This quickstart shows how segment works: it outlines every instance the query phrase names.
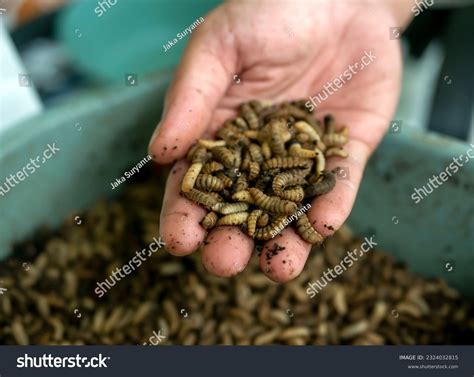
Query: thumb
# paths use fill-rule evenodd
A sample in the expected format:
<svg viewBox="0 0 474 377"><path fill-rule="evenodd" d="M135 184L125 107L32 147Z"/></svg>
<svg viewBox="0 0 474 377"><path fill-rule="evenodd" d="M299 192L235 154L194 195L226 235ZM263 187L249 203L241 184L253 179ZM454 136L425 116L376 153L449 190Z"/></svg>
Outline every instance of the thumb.
<svg viewBox="0 0 474 377"><path fill-rule="evenodd" d="M149 145L149 154L159 163L166 164L184 156L191 145L202 135L209 125L214 111L230 83L236 60L236 50L234 46L233 38L219 32L228 28L222 27L216 13L212 13L195 30L183 56L172 83L166 95L163 117L154 132Z"/></svg>

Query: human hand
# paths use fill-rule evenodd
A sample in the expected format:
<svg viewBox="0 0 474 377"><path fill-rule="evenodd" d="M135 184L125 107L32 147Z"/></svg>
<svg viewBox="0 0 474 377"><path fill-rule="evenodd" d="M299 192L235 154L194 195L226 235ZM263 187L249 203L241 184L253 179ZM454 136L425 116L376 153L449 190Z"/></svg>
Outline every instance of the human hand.
<svg viewBox="0 0 474 377"><path fill-rule="evenodd" d="M158 163L169 163L184 156L191 145L199 138L212 135L227 118L235 116L238 105L251 99L268 99L278 102L320 95L315 112L319 118L330 112L339 124L346 124L349 128L349 142L344 146L349 155L347 159L333 157L328 161L327 169L344 166L349 179L339 179L331 192L314 200L308 214L311 223L322 236L329 236L343 224L351 211L367 160L382 138L394 112L399 93L402 61L399 42L389 39L389 27L402 26L401 18L386 1L379 0L368 6L367 2L322 0L288 1L261 0L257 1L231 1L222 5L209 14L193 33L166 98L163 118L150 143L150 152ZM192 253L204 242L202 256L204 265L209 272L221 276L231 276L242 271L249 262L255 242L236 227L217 227L207 235L200 223L207 210L179 195L181 180L188 166L186 160L180 160L174 166L167 182L160 222L161 234L171 254L183 256ZM266 242L260 260L261 269L272 281L283 282L295 278L302 270L310 251L311 245L303 241L290 226L282 232L281 236ZM285 248L267 263L265 250L271 250L275 243ZM340 77L344 78L344 84L340 87L325 85ZM239 85L232 79L236 73L240 79Z"/></svg>

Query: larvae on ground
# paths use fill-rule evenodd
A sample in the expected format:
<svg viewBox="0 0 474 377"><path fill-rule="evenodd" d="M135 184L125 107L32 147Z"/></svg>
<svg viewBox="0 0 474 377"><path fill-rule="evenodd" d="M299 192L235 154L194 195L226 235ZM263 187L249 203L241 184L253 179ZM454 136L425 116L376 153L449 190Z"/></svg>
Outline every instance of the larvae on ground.
<svg viewBox="0 0 474 377"><path fill-rule="evenodd" d="M14 245L12 256L0 262L0 283L7 291L0 295L0 345L151 345L149 338L158 333L164 337L157 345L214 345L221 344L244 345L381 345L448 345L474 344L474 306L443 280L428 279L414 274L388 254L376 247L320 291L317 285L324 284L324 272L339 265L347 265L348 251L359 247L365 241L354 237L345 225L308 256L307 268L293 281L278 286L261 273L259 258L251 258L248 266L237 278L223 279L210 275L203 266L199 253L194 253L182 261L161 249L147 258L133 273L119 281L101 297L96 294L97 284L111 278L111 271L138 257L136 253L161 234L158 223L164 188L164 175L157 177L150 166L139 173L146 173L145 179L128 184L123 193L109 201L100 201L81 215L82 224L71 226L72 214L55 230L39 229L35 236ZM282 222L257 207L248 211L247 223L256 221L255 238L265 240ZM262 247L262 259L270 259L280 249ZM202 222L211 225L221 214L210 212Z"/></svg>
<svg viewBox="0 0 474 377"><path fill-rule="evenodd" d="M308 204L316 197L330 192L336 186L336 174L326 169L327 158L347 158L347 153L343 148L348 140L348 127L338 124L332 115L328 115L318 120L304 105L304 100L286 102L275 105L268 101L252 100L241 105L237 118L226 120L223 125L216 133L216 140L199 139L187 154L190 166L183 179L181 187L182 195L211 211L202 219L201 224L208 231L216 226L229 225L240 226L245 233L258 240L269 240L288 226L293 226L302 239L313 244L321 243L324 239L313 226L307 215L298 216L297 221L284 221L289 217L297 213L298 209Z"/></svg>

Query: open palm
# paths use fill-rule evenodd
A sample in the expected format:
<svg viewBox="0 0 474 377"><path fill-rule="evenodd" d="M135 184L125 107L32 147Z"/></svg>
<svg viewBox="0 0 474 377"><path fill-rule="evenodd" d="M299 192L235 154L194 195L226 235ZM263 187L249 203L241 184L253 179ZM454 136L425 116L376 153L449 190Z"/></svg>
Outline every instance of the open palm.
<svg viewBox="0 0 474 377"><path fill-rule="evenodd" d="M398 100L401 70L401 58L399 42L389 39L389 28L397 25L394 17L384 6L325 0L315 1L263 1L231 1L214 10L194 32L167 95L163 118L150 144L150 152L158 163L167 163L183 157L191 145L203 135L209 136L228 118L234 116L239 103L253 99L269 99L275 102L313 97L318 117L330 113L335 116L337 123L349 125L349 142L345 148L350 155L346 160L335 156L329 160L327 168L344 167L346 176L338 181L334 190L314 200L308 214L310 221L320 234L327 237L342 225L351 211L367 159L379 142L388 126ZM253 241L236 227L217 227L208 234L199 224L207 211L179 195L181 180L188 166L186 161L180 160L175 165L168 179L161 217L161 231L168 250L175 255L187 255L196 250L203 243L203 262L208 271L219 276L231 276L243 270L250 259L254 246ZM274 281L283 282L294 278L301 272L309 253L311 245L302 240L292 228L286 228L281 236L267 242L259 261L265 274ZM271 250L275 243L285 248L268 262L265 250Z"/></svg>

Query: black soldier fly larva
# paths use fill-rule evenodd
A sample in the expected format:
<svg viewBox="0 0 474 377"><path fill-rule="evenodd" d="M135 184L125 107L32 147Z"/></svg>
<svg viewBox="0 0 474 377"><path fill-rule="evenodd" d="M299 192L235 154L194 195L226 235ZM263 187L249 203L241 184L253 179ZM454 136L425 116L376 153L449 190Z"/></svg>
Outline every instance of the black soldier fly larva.
<svg viewBox="0 0 474 377"><path fill-rule="evenodd" d="M321 120L317 120L312 113L305 108L304 101L294 101L275 105L267 101L254 100L242 104L237 118L225 120L223 127L216 131L216 140L201 139L191 148L187 156L190 166L182 181L181 190L185 197L210 210L200 223L207 230L224 225L240 226L245 233L258 240L269 240L290 224L289 216L297 219L292 226L305 241L314 244L322 242L323 238L314 228L306 214L299 214L299 208L310 203L314 198L329 192L336 186L336 174L326 170L326 160L333 157L344 158L348 153L342 148L348 142L348 130L346 126L338 125L332 115L327 115Z"/></svg>

